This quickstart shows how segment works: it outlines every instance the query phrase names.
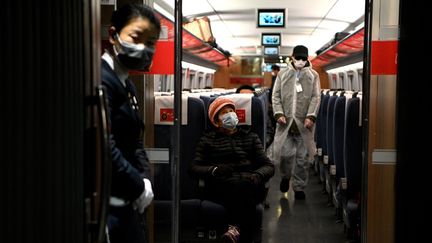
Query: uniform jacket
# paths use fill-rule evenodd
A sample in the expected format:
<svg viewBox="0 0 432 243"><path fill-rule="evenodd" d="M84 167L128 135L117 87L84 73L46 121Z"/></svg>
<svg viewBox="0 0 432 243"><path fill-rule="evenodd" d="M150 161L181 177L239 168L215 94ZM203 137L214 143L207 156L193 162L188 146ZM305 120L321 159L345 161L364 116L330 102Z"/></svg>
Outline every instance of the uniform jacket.
<svg viewBox="0 0 432 243"><path fill-rule="evenodd" d="M106 61L102 59L102 66L101 71L102 83L106 88L109 105L110 131L110 140L112 156L112 180L111 195L117 197L130 201L136 200L144 190L143 178L149 178L150 170L148 158L143 146L142 136L144 128L143 122L139 115L138 111L134 109L132 100L128 95L129 92L132 98L136 93L136 87L127 79L125 88L122 83Z"/></svg>
<svg viewBox="0 0 432 243"><path fill-rule="evenodd" d="M197 145L195 157L190 169L192 176L205 179L207 178L211 178L211 171L214 166L223 164L231 166L234 170L234 173L259 173L264 181L266 181L274 175L274 166L270 159L266 156L263 146L257 134L252 132L246 128L238 128L237 132L231 135L227 135L217 131L210 131L204 134Z"/></svg>

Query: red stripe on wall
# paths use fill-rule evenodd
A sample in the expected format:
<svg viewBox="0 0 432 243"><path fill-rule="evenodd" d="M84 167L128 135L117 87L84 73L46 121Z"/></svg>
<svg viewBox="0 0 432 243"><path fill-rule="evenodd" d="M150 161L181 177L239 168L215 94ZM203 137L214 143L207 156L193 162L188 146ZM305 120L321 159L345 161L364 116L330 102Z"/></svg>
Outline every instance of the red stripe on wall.
<svg viewBox="0 0 432 243"><path fill-rule="evenodd" d="M397 74L397 65L398 43L396 39L391 41L372 41L371 52L371 75L393 75Z"/></svg>
<svg viewBox="0 0 432 243"><path fill-rule="evenodd" d="M174 74L174 41L156 41L155 52L153 56L153 60L152 65L149 72L145 72L132 70L130 72L131 75L138 74L163 74L167 75Z"/></svg>
<svg viewBox="0 0 432 243"><path fill-rule="evenodd" d="M174 74L174 42L172 41L157 41L153 61L153 63L150 69L150 74Z"/></svg>

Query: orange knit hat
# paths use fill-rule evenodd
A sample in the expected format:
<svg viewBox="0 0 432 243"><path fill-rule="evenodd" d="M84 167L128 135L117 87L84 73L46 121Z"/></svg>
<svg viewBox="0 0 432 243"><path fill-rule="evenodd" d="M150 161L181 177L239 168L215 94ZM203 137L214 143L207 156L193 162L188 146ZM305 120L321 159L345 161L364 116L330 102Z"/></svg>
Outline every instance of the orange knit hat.
<svg viewBox="0 0 432 243"><path fill-rule="evenodd" d="M219 96L210 104L208 111L208 115L211 122L214 126L218 126L217 125L214 120L215 117L222 108L228 105L232 106L235 111L235 105L233 101L227 97Z"/></svg>

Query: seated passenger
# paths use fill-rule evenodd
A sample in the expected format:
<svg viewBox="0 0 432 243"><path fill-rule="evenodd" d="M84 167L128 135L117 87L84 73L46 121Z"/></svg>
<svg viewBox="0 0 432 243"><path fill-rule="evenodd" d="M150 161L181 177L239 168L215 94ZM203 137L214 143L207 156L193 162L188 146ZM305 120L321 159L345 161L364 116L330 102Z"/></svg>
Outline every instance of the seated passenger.
<svg viewBox="0 0 432 243"><path fill-rule="evenodd" d="M236 90L236 93L253 93L255 92L255 88L249 85L244 84L244 85L239 86Z"/></svg>
<svg viewBox="0 0 432 243"><path fill-rule="evenodd" d="M240 242L252 242L252 234L254 230L256 205L263 201L264 185L274 174L274 165L266 155L262 144L257 134L245 128L237 128L238 119L235 110L235 105L233 101L221 95L210 104L208 111L209 118L215 129L205 133L201 138L196 148L196 152L194 160L191 164L190 171L192 177L205 180L204 198L219 203L225 207L227 211L229 226L227 231L222 237L224 241L233 243Z"/></svg>

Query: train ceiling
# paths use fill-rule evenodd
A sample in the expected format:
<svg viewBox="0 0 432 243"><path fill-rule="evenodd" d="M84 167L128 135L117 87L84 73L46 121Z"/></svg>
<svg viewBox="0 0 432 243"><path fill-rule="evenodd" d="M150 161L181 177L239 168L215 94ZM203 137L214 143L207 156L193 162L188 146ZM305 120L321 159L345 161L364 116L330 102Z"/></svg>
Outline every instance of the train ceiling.
<svg viewBox="0 0 432 243"><path fill-rule="evenodd" d="M234 0L183 0L183 15L185 20L192 20L196 18L208 17L211 25L211 29L216 40L217 45L228 51L234 55L255 55L261 53L261 33L268 32L280 32L282 37L282 44L280 48L281 55L289 55L295 45L302 44L308 47L311 56L315 55L315 52L332 40L337 32L354 32L362 27L364 12L364 0L310 0L306 1L290 0ZM285 8L287 17L285 28L256 28L256 13L258 8ZM174 0L155 0L155 7L162 8L168 13L173 13Z"/></svg>

